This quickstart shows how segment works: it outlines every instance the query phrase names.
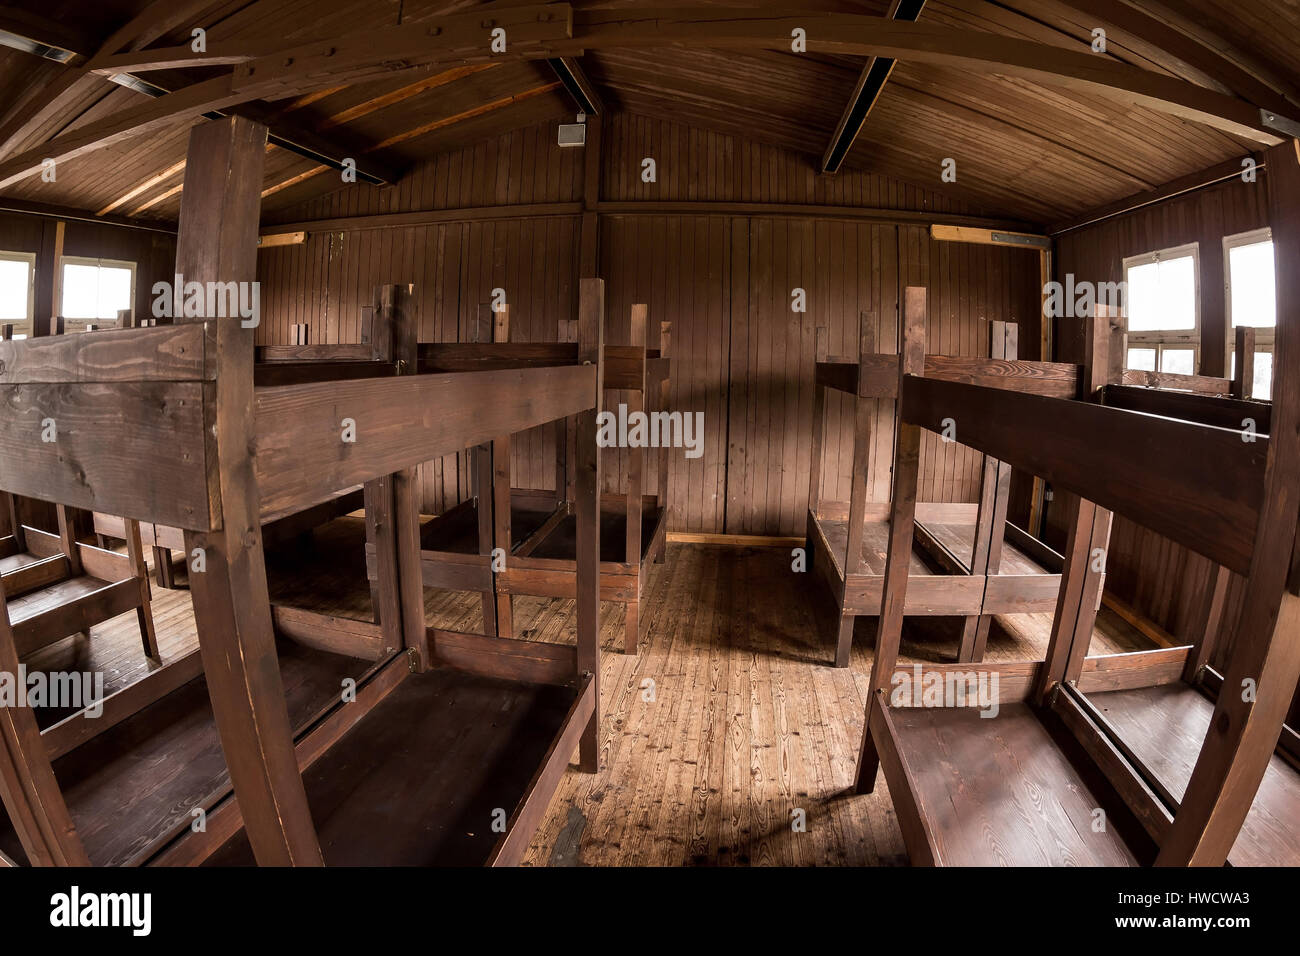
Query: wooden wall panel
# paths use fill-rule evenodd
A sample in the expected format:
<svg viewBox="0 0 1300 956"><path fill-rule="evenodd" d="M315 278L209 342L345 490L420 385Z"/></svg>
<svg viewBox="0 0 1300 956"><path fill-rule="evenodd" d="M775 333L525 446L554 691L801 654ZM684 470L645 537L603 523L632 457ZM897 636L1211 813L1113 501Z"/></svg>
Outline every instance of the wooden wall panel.
<svg viewBox="0 0 1300 956"><path fill-rule="evenodd" d="M704 413L704 452L700 458L688 459L680 449L670 449L670 500L675 515L674 530L721 532L725 525L728 417L727 394L733 280L732 221L723 217L614 216L601 218L601 263L607 282L607 310L611 326L606 340L615 344L628 343L630 306L641 301L649 306L648 342L656 347L660 321L672 321L670 355L672 359L671 408L685 413ZM607 491L625 488L623 456L606 452L602 459ZM645 468L646 492L658 494L656 470ZM618 395L610 393L608 400L617 404Z"/></svg>
<svg viewBox="0 0 1300 956"><path fill-rule="evenodd" d="M1062 282L1071 273L1077 281L1122 281L1124 257L1194 242L1199 244L1201 273L1201 374L1224 375L1223 354L1226 332L1222 237L1268 226L1266 172L1253 184L1238 179L1148 206L1133 212L1067 233L1058 238L1053 277ZM1115 516L1107 565L1107 588L1177 637L1188 634L1196 623L1192 618L1199 595L1209 582L1209 562L1186 549L1122 517ZM1242 597L1243 582L1234 574L1230 588L1216 663L1222 663ZM1058 320L1056 332L1057 358L1066 361L1078 361L1080 346L1076 323ZM1049 510L1049 525L1057 526L1060 516Z"/></svg>
<svg viewBox="0 0 1300 956"><path fill-rule="evenodd" d="M1025 251L935 243L924 228L781 216L667 215L644 213L600 216L599 268L607 280L608 342L627 343L630 305L649 304L649 344L658 345L659 321L672 321L673 409L705 414L705 454L692 460L675 448L670 457L675 531L801 535L807 498L816 328L827 328L831 353L848 354L857 350L859 312L876 315L878 348L896 350L899 290L906 283L931 284L931 352L984 354L989 319L1021 322L1022 340L1037 341L1037 258ZM467 338L478 306L503 287L512 308L512 339L553 341L558 319L573 317L579 234L576 216L312 233L304 246L269 249L260 256L267 314L258 341L288 341L289 324L305 321L318 341L356 341L361 307L377 283L415 281L422 340ZM833 204L962 212L942 197L865 172L820 178L796 155L679 124L616 114L606 119L600 199ZM470 149L432 158L391 190L355 185L317 201L275 213L282 222L459 206L569 201L582 197L581 151L554 147L554 126L543 124ZM974 500L979 490L977 455L928 439L922 493L927 500ZM848 500L852 426L845 401L834 395L828 400L823 496ZM553 432L542 429L515 442L515 479L519 486L553 487ZM426 467L423 508L439 511L468 491L463 461ZM892 447L892 403L880 403L874 429L871 498L887 501ZM604 461L606 491L620 491L626 477L624 455L611 450ZM642 183L640 160L647 154L658 159L658 183ZM791 289L807 291L807 313L791 312ZM647 491L655 490L655 470L647 469Z"/></svg>

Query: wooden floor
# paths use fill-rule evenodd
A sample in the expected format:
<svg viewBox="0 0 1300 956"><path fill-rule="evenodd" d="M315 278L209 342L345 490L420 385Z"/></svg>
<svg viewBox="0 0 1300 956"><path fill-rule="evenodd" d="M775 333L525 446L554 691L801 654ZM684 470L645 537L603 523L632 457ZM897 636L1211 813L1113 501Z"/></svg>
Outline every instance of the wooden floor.
<svg viewBox="0 0 1300 956"><path fill-rule="evenodd" d="M871 796L850 796L872 653L874 619L860 619L850 668L833 669L831 601L823 583L812 573L793 573L789 550L673 544L650 575L640 656L622 655L622 606L602 603L601 771L591 776L570 768L524 860L527 865L902 865L906 860L900 832L884 781ZM44 666L105 666L109 692L145 672L133 613L41 651ZM326 578L319 565L296 579L286 561L269 559L274 598L343 616L364 617L369 614L369 591L356 568L334 561ZM1050 615L1023 615L996 621L989 639L989 660L1039 659L1047 643ZM544 641L572 643L575 620L571 601L518 597L514 605L519 636ZM959 644L960 619L912 618L904 629L903 660L951 660ZM164 655L178 654L197 644L188 591L154 589L154 610ZM426 591L428 623L468 631L482 627L478 594ZM1136 631L1104 615L1091 650L1102 653L1150 646ZM347 517L316 533L322 550L338 536L357 538L361 522ZM806 821L801 832L791 825L796 816Z"/></svg>

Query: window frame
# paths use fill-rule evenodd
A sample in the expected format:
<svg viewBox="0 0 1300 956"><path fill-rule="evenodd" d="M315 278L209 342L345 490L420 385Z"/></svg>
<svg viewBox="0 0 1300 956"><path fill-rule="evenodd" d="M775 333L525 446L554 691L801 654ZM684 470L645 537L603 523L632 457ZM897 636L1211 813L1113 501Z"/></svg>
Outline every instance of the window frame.
<svg viewBox="0 0 1300 956"><path fill-rule="evenodd" d="M91 257L64 255L59 259L59 310L62 314L65 294L65 275L64 270L67 265L93 266L99 268L127 269L130 273L130 288L128 306L134 314L137 288L138 262L127 260L119 260L101 257ZM116 319L98 318L73 318L63 315L65 332L77 328L84 331L86 325L106 323Z"/></svg>
<svg viewBox="0 0 1300 956"><path fill-rule="evenodd" d="M13 324L15 336L22 335L29 338L33 333L36 261L36 254L32 252L11 251L5 250L0 252L0 260L25 262L28 266L28 278L26 320L8 319L0 319L0 324Z"/></svg>
<svg viewBox="0 0 1300 956"><path fill-rule="evenodd" d="M1149 264L1169 259L1191 257L1193 266L1193 281L1194 325L1191 329L1129 331L1128 303L1132 298L1126 294L1124 314L1125 335L1124 368L1128 368L1128 349L1133 348L1153 348L1156 352L1155 369L1160 369L1165 347L1176 350L1193 350L1193 372L1198 374L1201 366L1201 279L1199 242L1182 244L1123 258L1122 265L1125 287L1129 289L1129 271L1131 267Z"/></svg>
<svg viewBox="0 0 1300 956"><path fill-rule="evenodd" d="M1224 271L1225 320L1225 368L1232 369L1235 353L1235 326L1232 315L1232 273L1230 252L1233 248L1273 241L1272 230L1270 226L1260 228L1230 235L1225 235L1222 240ZM1272 354L1274 350L1276 327L1254 327L1256 353L1266 352ZM1276 278L1274 292L1276 295Z"/></svg>

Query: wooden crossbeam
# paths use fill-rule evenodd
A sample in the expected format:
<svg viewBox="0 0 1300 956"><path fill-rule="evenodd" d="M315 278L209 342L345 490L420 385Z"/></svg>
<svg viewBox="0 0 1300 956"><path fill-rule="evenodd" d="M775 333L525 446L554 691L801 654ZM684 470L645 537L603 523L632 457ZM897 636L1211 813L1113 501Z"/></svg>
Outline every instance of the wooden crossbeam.
<svg viewBox="0 0 1300 956"><path fill-rule="evenodd" d="M612 8L584 10L576 16L566 3L538 7L504 8L491 15L465 14L367 31L282 50L236 67L235 71L162 96L152 103L113 114L0 164L0 189L39 171L45 159L64 160L174 122L262 99L290 98L317 90L441 64L448 67L506 59L549 59L588 50L675 45L690 49L787 50L795 28L808 30L808 49L813 53L899 58L1021 78L1163 112L1269 146L1283 141L1276 129L1292 120L1281 112L1268 121L1257 104L1179 79L1104 59L1092 53L959 28L903 22L870 16L756 9L727 10L725 17L715 8L677 10ZM483 24L510 25L510 46L506 52L492 53Z"/></svg>
<svg viewBox="0 0 1300 956"><path fill-rule="evenodd" d="M822 172L833 174L839 170L884 88L897 61L889 57L871 56L865 65L835 130L821 163ZM892 0L887 16L893 20L916 22L924 8L925 0Z"/></svg>
<svg viewBox="0 0 1300 956"><path fill-rule="evenodd" d="M594 83L587 76L578 59L573 57L552 58L547 61L581 112L589 116L599 115L603 110L603 104Z"/></svg>

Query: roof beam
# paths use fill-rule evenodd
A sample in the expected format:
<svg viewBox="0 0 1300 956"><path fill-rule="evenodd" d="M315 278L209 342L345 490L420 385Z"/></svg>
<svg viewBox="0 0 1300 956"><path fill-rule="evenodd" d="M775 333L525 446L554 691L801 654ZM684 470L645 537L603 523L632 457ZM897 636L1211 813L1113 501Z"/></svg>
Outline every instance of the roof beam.
<svg viewBox="0 0 1300 956"><path fill-rule="evenodd" d="M839 170L862 129L871 110L877 101L897 61L893 58L873 56L868 59L821 161L822 173L834 174ZM925 0L892 0L888 15L893 20L916 22L924 8Z"/></svg>
<svg viewBox="0 0 1300 956"><path fill-rule="evenodd" d="M85 55L84 51L93 44L93 40L86 34L63 22L55 21L35 13L7 6L0 9L0 33L7 34L8 38L0 37L0 43L33 52L59 62L66 62ZM20 40L50 52L42 52L11 41Z"/></svg>
<svg viewBox="0 0 1300 956"><path fill-rule="evenodd" d="M573 57L551 58L547 61L578 107L581 112L589 116L595 116L603 113L603 106L597 89L587 76L578 59Z"/></svg>
<svg viewBox="0 0 1300 956"><path fill-rule="evenodd" d="M123 110L0 164L0 188L40 171L43 158L64 160L167 124L260 99L290 97L326 87L414 70L508 59L540 59L576 55L587 49L676 45L688 48L788 50L793 29L807 29L809 50L819 53L899 58L1021 78L1159 111L1268 145L1283 141L1277 130L1290 122L1284 114L1270 120L1257 104L1173 77L1133 67L1093 54L1009 37L949 27L900 22L872 16L741 10L714 7L680 10L594 8L575 16L567 4L502 9L489 19L479 13L354 33L327 42L305 45L245 64L232 72L164 96L145 106ZM509 52L492 54L485 42L487 25L513 22Z"/></svg>

